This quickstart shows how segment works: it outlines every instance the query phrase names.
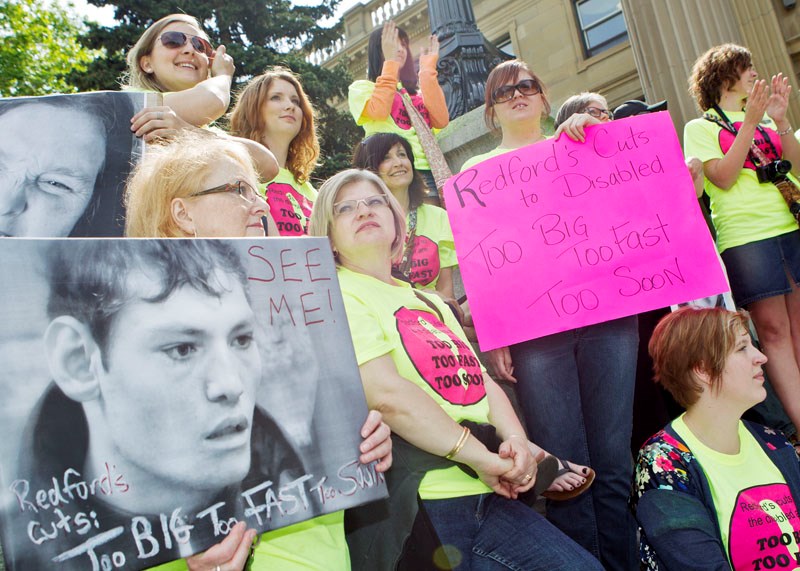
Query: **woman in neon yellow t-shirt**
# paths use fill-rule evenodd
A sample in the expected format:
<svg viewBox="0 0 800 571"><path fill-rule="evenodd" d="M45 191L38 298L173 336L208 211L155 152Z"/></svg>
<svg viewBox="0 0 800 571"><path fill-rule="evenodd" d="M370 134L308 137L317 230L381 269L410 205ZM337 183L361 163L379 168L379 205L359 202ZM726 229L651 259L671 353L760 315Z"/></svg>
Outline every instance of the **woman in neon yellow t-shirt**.
<svg viewBox="0 0 800 571"><path fill-rule="evenodd" d="M275 67L252 79L242 91L231 114L231 132L235 135L261 143L271 149L277 159L280 169L276 177L266 180L265 196L281 236L298 236L306 234L308 221L317 192L309 181L320 152L316 131L314 110L297 76L287 68Z"/></svg>
<svg viewBox="0 0 800 571"><path fill-rule="evenodd" d="M401 262L394 266L394 273L418 288L437 291L446 301L454 299L453 282L453 267L457 265L454 241L446 211L440 207L422 202L426 196L425 185L415 166L415 162L410 143L398 135L391 133L375 133L357 144L353 159L353 167L368 169L379 175L406 212L407 226L407 241Z"/></svg>
<svg viewBox="0 0 800 571"><path fill-rule="evenodd" d="M188 132L177 138L172 144L154 149L137 168L127 187L127 204L126 237L223 237L264 236L263 218L268 206L257 190L257 178L251 158L241 144L217 137ZM270 570L349 571L349 554L344 536L344 512L339 511L265 533L253 551L253 558L248 570ZM193 571L239 571L247 560L255 534L240 522L222 542L203 553L156 567L162 571L176 571L187 568ZM372 411L362 428L361 463L368 463L381 459L375 469L384 473L391 465L391 442L388 428L377 412Z"/></svg>
<svg viewBox="0 0 800 571"><path fill-rule="evenodd" d="M746 312L733 313L722 308L695 309L686 307L661 319L649 343L656 378L687 411L647 441L639 452L632 505L641 529L641 556L648 569L667 571L702 569L731 569L738 571L777 568L795 568L800 536L800 468L797 455L783 435L766 427L740 420L743 413L766 397L762 367L768 359L751 344Z"/></svg>
<svg viewBox="0 0 800 571"><path fill-rule="evenodd" d="M689 86L705 116L688 122L684 131L685 152L702 160L719 250L727 271L735 303L750 312L761 346L768 357L767 373L785 410L795 426L800 426L800 266L800 229L775 183L782 177L764 176L768 165L792 168L785 178L800 173L800 144L795 137L787 115L791 87L782 75L773 76L771 82L757 79L750 52L742 46L725 44L710 49L695 62Z"/></svg>
<svg viewBox="0 0 800 571"><path fill-rule="evenodd" d="M449 115L443 91L437 80L436 66L439 54L439 42L437 36L430 36L428 45L423 47L419 59L419 73L417 77L409 43L408 34L391 20L369 34L367 79L358 80L350 85L348 101L351 114L357 125L362 126L366 136L380 132L389 132L397 134L408 140L411 145L416 166L426 183L429 193L426 198L433 204L439 204L435 181L419 135L413 125L404 102L406 97L417 110L428 127L438 129L446 127L449 122Z"/></svg>
<svg viewBox="0 0 800 571"><path fill-rule="evenodd" d="M503 560L508 567L532 570L600 569L600 564L531 508L512 499L533 487L544 451L526 439L524 430L504 392L485 372L451 311L437 295L428 295L392 277L392 262L402 254L405 242L405 214L385 183L371 171L352 169L333 176L321 188L310 222L310 235L329 237L338 267L337 271L368 406L381 410L393 432L443 465L425 470L415 489L442 545L452 569L484 568L489 561ZM389 519L398 537L376 537L371 546L385 542L388 550L405 544L417 514L390 502L389 515L379 508L371 519L374 527ZM465 421L491 428L501 441L492 452L461 423ZM569 477L553 484L561 491L574 488ZM584 482L590 471L581 465L577 485ZM393 568L400 555L379 558ZM394 473L386 474L391 490ZM362 562L376 559L358 558Z"/></svg>

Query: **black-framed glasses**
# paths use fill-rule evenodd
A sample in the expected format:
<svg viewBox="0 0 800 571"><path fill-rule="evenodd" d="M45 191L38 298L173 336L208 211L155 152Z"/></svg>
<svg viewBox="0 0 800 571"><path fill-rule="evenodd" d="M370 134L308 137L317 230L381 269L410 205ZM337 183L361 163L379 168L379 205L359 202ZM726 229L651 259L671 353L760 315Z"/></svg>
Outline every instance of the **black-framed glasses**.
<svg viewBox="0 0 800 571"><path fill-rule="evenodd" d="M610 120L613 120L613 113L609 110L604 108L594 107L587 107L582 111L588 114L593 117L599 119L605 116Z"/></svg>
<svg viewBox="0 0 800 571"><path fill-rule="evenodd" d="M199 36L186 34L178 31L166 31L158 37L164 47L171 49L182 48L186 43L188 39L196 52L204 54L208 57L211 57L214 51L210 43L204 38Z"/></svg>
<svg viewBox="0 0 800 571"><path fill-rule="evenodd" d="M388 206L388 197L384 194L378 194L360 199L346 200L338 202L333 205L333 212L335 217L350 215L354 214L357 210L359 204L363 203L370 211L382 206Z"/></svg>
<svg viewBox="0 0 800 571"><path fill-rule="evenodd" d="M492 94L492 99L494 103L503 103L511 100L514 96L514 92L517 91L524 96L531 96L541 93L541 88L537 81L533 79L525 79L514 85L507 85L497 88Z"/></svg>
<svg viewBox="0 0 800 571"><path fill-rule="evenodd" d="M237 181L220 185L216 187L191 194L190 197L197 197L211 194L222 193L230 193L238 196L247 202L252 203L259 199L260 196L253 186L245 181L237 180Z"/></svg>

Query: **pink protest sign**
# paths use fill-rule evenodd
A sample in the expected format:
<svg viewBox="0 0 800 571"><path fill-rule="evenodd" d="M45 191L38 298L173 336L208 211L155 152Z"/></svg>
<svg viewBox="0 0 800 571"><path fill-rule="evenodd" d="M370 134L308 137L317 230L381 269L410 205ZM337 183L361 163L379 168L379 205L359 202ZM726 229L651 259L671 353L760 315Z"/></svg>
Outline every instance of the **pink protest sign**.
<svg viewBox="0 0 800 571"><path fill-rule="evenodd" d="M487 160L450 178L444 190L462 275L482 351L720 293L728 289L709 231L703 218L673 125L667 111L588 127L586 143L576 143L564 136L525 147Z"/></svg>

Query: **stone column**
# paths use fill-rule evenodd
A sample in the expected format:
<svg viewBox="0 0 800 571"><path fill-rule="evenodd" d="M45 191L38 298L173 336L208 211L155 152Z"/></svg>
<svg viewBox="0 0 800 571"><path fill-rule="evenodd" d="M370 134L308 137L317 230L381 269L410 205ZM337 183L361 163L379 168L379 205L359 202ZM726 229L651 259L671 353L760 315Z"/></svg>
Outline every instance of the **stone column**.
<svg viewBox="0 0 800 571"><path fill-rule="evenodd" d="M664 99L668 99L670 111L680 138L685 122L698 116L699 111L687 90L689 73L696 58L712 46L728 42L737 43L749 47L761 77L768 77L779 71L791 74L790 80L795 88L800 87L793 74L791 60L778 23L775 5L771 0L684 0L621 0L636 64L646 99L650 103ZM795 129L800 127L800 105L795 91L790 107L790 118Z"/></svg>
<svg viewBox="0 0 800 571"><path fill-rule="evenodd" d="M730 0L642 0L621 0L634 57L646 100L650 103L666 99L678 134L682 140L683 125L700 114L695 103L688 91L688 79L691 68L697 57L712 46L727 42L744 43L736 19L730 8Z"/></svg>
<svg viewBox="0 0 800 571"><path fill-rule="evenodd" d="M778 19L779 15L785 17L798 17L794 13L786 11L783 7L779 7L770 0L733 0L731 4L736 15L744 40L744 45L748 47L753 55L755 67L761 78L768 78L780 72L789 75L789 80L794 89L790 103L789 116L795 129L800 128L800 99L798 99L798 78L794 73L791 59Z"/></svg>

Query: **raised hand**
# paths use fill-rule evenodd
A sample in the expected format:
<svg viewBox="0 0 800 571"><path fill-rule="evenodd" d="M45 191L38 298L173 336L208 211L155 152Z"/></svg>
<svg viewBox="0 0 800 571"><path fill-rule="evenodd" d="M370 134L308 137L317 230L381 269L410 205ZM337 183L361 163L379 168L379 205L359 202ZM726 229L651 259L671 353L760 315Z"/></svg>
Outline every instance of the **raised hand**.
<svg viewBox="0 0 800 571"><path fill-rule="evenodd" d="M224 45L219 45L212 56L211 67L211 76L214 77L221 75L233 76L235 69L235 64L233 58L228 54Z"/></svg>
<svg viewBox="0 0 800 571"><path fill-rule="evenodd" d="M396 24L393 21L389 20L383 26L381 37L381 44L384 60L394 60L402 63L400 53L403 47Z"/></svg>
<svg viewBox="0 0 800 571"><path fill-rule="evenodd" d="M436 55L438 58L439 52L439 43L438 36L432 34L429 38L429 42L427 46L423 46L421 49L421 56L430 55Z"/></svg>
<svg viewBox="0 0 800 571"><path fill-rule="evenodd" d="M745 115L744 122L752 126L758 125L762 119L770 99L770 92L765 80L756 80L748 97L745 109Z"/></svg>
<svg viewBox="0 0 800 571"><path fill-rule="evenodd" d="M766 113L776 124L784 121L788 107L789 101L792 91L788 78L779 73L778 75L772 77L771 82L771 92L766 107Z"/></svg>

